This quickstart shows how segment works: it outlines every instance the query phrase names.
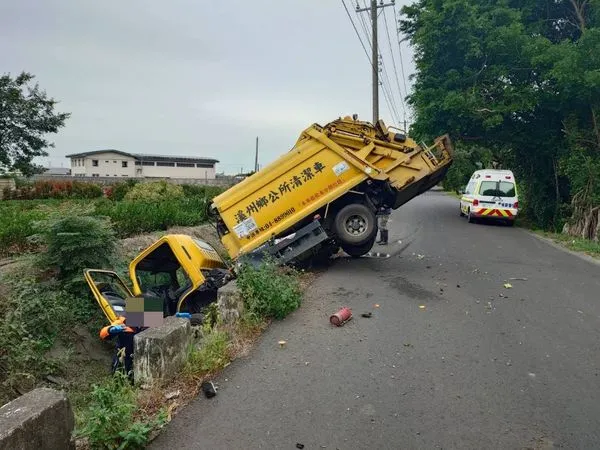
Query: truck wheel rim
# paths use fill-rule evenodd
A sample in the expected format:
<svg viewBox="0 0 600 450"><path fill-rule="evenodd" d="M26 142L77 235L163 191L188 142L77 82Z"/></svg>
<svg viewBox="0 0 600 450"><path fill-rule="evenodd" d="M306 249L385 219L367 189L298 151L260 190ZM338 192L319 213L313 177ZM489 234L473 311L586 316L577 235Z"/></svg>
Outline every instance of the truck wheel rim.
<svg viewBox="0 0 600 450"><path fill-rule="evenodd" d="M365 233L367 226L367 222L364 217L357 215L351 215L345 222L345 228L347 233L354 236L358 236Z"/></svg>

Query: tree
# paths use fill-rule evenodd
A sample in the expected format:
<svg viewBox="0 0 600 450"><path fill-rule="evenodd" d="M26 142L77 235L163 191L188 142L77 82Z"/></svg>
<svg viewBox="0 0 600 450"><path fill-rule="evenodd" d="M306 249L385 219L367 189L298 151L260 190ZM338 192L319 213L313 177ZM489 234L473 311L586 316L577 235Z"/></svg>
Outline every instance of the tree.
<svg viewBox="0 0 600 450"><path fill-rule="evenodd" d="M520 190L526 214L534 224L547 228L560 228L568 212L565 203L583 190L596 193L585 195L588 203L596 201L600 187L598 168L600 164L600 58L597 51L600 41L600 0L479 0L420 0L403 9L402 31L407 34L415 50L416 71L414 93L409 99L417 117L411 132L421 139L449 132L458 148L468 153L473 146L489 149L495 160L514 170L523 183Z"/></svg>
<svg viewBox="0 0 600 450"><path fill-rule="evenodd" d="M1 75L0 80L0 174L17 170L27 176L41 171L41 166L33 164L33 158L41 156L47 156L45 149L54 146L44 136L50 133L55 133L62 127L70 114L66 113L56 113L54 109L57 102L52 98L48 98L45 91L41 90L37 84L31 86L30 82L35 78L32 74L24 72L13 79L9 74Z"/></svg>

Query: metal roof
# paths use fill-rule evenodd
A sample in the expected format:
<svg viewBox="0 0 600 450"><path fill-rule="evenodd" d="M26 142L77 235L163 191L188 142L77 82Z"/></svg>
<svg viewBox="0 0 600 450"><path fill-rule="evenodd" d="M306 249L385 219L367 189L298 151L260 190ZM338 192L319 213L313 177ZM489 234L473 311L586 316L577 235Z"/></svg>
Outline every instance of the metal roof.
<svg viewBox="0 0 600 450"><path fill-rule="evenodd" d="M113 149L105 149L99 150L66 155L67 158L82 158L108 152L130 157L131 157L137 160L156 161L181 162L201 163L208 164L214 164L219 162L218 160L211 158L206 158L190 156L161 155L130 153Z"/></svg>

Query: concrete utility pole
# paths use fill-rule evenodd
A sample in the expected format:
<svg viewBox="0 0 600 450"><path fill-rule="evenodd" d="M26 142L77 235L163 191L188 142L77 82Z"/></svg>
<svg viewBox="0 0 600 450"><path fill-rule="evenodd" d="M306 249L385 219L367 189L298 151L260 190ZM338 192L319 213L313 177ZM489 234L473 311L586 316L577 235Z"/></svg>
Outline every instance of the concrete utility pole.
<svg viewBox="0 0 600 450"><path fill-rule="evenodd" d="M392 0L390 3L384 4L383 0L377 5L377 0L371 0L371 5L367 8L359 8L359 7L357 2L356 12L359 13L366 11L370 11L371 15L372 35L372 39L371 43L372 51L371 61L372 65L372 90L373 124L375 124L379 119L379 63L378 40L378 34L377 21L378 9L395 5L395 0Z"/></svg>
<svg viewBox="0 0 600 450"><path fill-rule="evenodd" d="M257 172L258 172L258 151L259 139L257 135L256 139L256 143L255 158L255 166L254 171Z"/></svg>

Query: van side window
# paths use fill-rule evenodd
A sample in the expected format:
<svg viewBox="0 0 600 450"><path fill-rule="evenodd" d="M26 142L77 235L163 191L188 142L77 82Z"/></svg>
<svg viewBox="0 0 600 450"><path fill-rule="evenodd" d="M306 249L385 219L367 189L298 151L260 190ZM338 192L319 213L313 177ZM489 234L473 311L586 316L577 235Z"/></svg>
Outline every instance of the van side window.
<svg viewBox="0 0 600 450"><path fill-rule="evenodd" d="M465 190L465 194L469 195L473 194L474 190L474 188L475 182L472 181L471 183L470 181Z"/></svg>

